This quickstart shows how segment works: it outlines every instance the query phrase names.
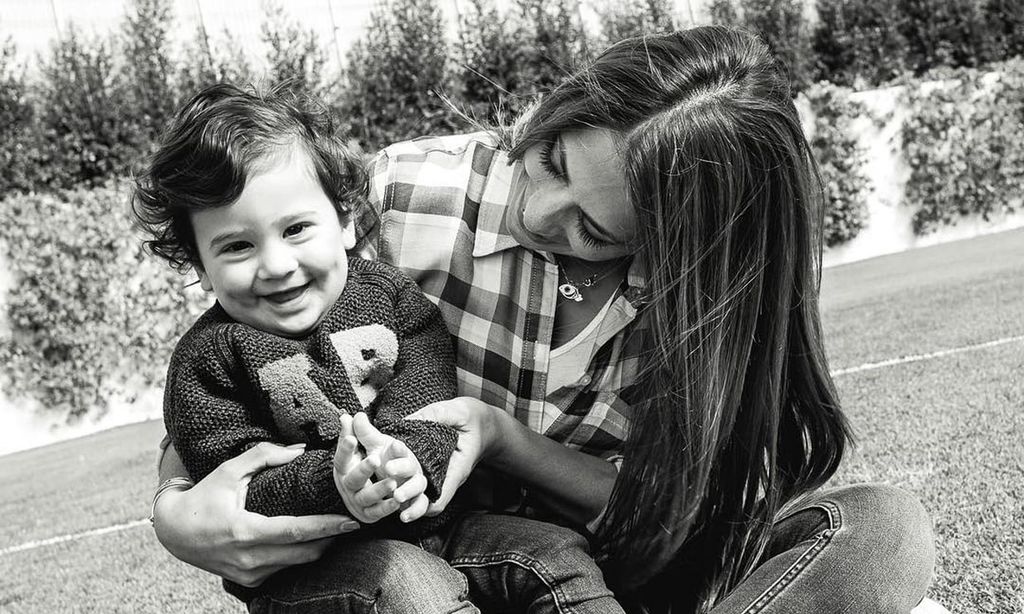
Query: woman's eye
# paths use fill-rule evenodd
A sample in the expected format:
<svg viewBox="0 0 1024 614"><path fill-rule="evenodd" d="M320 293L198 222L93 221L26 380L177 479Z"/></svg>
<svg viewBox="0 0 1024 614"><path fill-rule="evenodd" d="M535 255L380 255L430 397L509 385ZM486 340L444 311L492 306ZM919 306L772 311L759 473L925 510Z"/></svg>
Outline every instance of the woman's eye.
<svg viewBox="0 0 1024 614"><path fill-rule="evenodd" d="M300 234L312 224L305 222L301 223L293 224L287 227L284 232L284 236L289 237L294 236Z"/></svg>
<svg viewBox="0 0 1024 614"><path fill-rule="evenodd" d="M542 168L549 174L554 177L559 178L562 176L560 172L556 167L553 158L557 138L546 141L539 154L539 161Z"/></svg>
<svg viewBox="0 0 1024 614"><path fill-rule="evenodd" d="M610 245L610 243L593 235L586 227L582 213L577 217L577 233L585 245L594 248L601 248Z"/></svg>

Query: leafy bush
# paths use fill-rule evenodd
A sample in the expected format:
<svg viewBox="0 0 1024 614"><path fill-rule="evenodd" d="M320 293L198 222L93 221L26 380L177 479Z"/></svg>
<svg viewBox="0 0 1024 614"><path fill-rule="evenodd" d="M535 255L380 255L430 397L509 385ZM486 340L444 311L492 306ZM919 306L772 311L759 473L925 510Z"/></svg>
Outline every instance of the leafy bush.
<svg viewBox="0 0 1024 614"><path fill-rule="evenodd" d="M350 125L352 134L364 148L375 151L385 145L412 137L435 133L451 133L454 128L453 113L438 93L448 90L448 46L443 18L435 0L386 0L373 11L363 38L354 43L348 54L346 84L339 107L342 118Z"/></svg>
<svg viewBox="0 0 1024 614"><path fill-rule="evenodd" d="M815 71L818 80L861 89L882 84L902 76L906 69L906 44L898 27L897 9L891 0L817 0L818 23L813 34L813 50L817 64Z"/></svg>
<svg viewBox="0 0 1024 614"><path fill-rule="evenodd" d="M906 45L907 66L918 76L936 67L964 67L980 65L983 52L984 40L987 35L983 32L976 0L896 0L897 16L897 26Z"/></svg>
<svg viewBox="0 0 1024 614"><path fill-rule="evenodd" d="M254 73L242 47L229 31L225 30L220 38L212 42L206 30L200 25L192 39L183 49L181 58L176 70L176 84L179 99L183 102L189 99L201 90L217 83L225 82L243 85L254 80Z"/></svg>
<svg viewBox="0 0 1024 614"><path fill-rule="evenodd" d="M548 3L536 0L517 0L500 15L493 0L470 0L469 5L460 15L458 44L455 50L454 86L456 102L473 118L485 124L507 124L509 120L518 116L534 99L537 94L547 91L559 83L577 64L588 56L589 42L585 31L579 21L575 4L566 0Z"/></svg>
<svg viewBox="0 0 1024 614"><path fill-rule="evenodd" d="M265 2L264 7L265 14L261 27L261 38L267 47L268 77L270 84L289 82L291 89L316 95L322 93L324 78L323 70L326 63L326 58L319 45L318 38L312 29L305 30L285 13L283 7L275 2Z"/></svg>
<svg viewBox="0 0 1024 614"><path fill-rule="evenodd" d="M16 65L16 49L9 39L0 45L0 198L11 192L31 190L36 185L45 181L45 169L40 163L42 149L35 123L35 114L29 96L24 67Z"/></svg>
<svg viewBox="0 0 1024 614"><path fill-rule="evenodd" d="M145 136L137 133L131 123L123 121L131 106L123 75L116 68L110 40L83 37L73 26L52 46L50 57L44 60L40 67L42 78L39 95L40 112L39 116L44 150L40 156L40 163L53 169L55 174L48 180L49 188L64 188L79 183L95 184L127 170L129 164L146 146Z"/></svg>
<svg viewBox="0 0 1024 614"><path fill-rule="evenodd" d="M174 73L170 50L170 34L173 23L171 5L163 0L133 0L128 7L128 13L123 23L120 39L124 63L125 87L130 105L122 119L134 124L140 142L139 147L147 150L161 133L179 102L173 81Z"/></svg>
<svg viewBox="0 0 1024 614"><path fill-rule="evenodd" d="M980 9L980 17L982 25L984 52L984 61L1000 61L1024 55L1024 3L1019 0L984 0Z"/></svg>
<svg viewBox="0 0 1024 614"><path fill-rule="evenodd" d="M854 238L866 224L868 213L867 199L870 187L866 172L867 157L864 148L860 146L851 132L851 121L865 113L864 106L850 99L851 90L826 83L818 83L805 92L815 116L813 134L810 143L814 157L818 164L825 193L825 209L824 232L826 246L831 247Z"/></svg>
<svg viewBox="0 0 1024 614"><path fill-rule="evenodd" d="M32 396L49 410L74 416L96 408L103 409L114 391L162 380L172 347L199 307L182 289L184 279L141 252L140 242L129 221L126 189L112 183L101 187L41 195L16 195L0 203L0 238L15 280L7 298L7 319L11 328L10 337L0 338L0 358L3 389L8 396Z"/></svg>
<svg viewBox="0 0 1024 614"><path fill-rule="evenodd" d="M985 219L993 213L1013 211L1019 205L1024 189L1024 60L1018 59L995 66L996 72L987 74L973 69L962 69L936 90L909 90L904 101L910 111L902 132L902 148L911 170L906 189L906 201L916 209L912 222L916 233L925 234L940 225L953 223L962 215L979 214Z"/></svg>
<svg viewBox="0 0 1024 614"><path fill-rule="evenodd" d="M743 27L757 33L768 45L774 55L787 69L793 91L798 92L809 84L814 63L812 56L811 33L803 14L803 0L715 0L707 7L712 20L716 24Z"/></svg>
<svg viewBox="0 0 1024 614"><path fill-rule="evenodd" d="M603 47L624 39L644 35L670 32L676 29L672 3L668 0L607 0L596 8L600 18L601 34L599 39Z"/></svg>

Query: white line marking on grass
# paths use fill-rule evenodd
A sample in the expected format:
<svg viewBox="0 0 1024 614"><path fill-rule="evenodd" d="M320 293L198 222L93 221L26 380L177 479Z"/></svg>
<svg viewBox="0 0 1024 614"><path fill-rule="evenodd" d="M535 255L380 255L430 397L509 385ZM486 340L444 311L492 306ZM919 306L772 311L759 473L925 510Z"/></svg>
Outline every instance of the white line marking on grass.
<svg viewBox="0 0 1024 614"><path fill-rule="evenodd" d="M1002 338L987 342L943 350L924 354L912 355L871 363L867 363L853 367L839 369L832 372L834 377L892 366L934 359L956 354L990 348L1010 343L1024 341L1024 335Z"/></svg>
<svg viewBox="0 0 1024 614"><path fill-rule="evenodd" d="M84 538L118 532L136 527L150 524L148 519L141 519L125 523L94 529L72 534L66 534L42 540L37 540L28 542L18 545L0 549L0 556L4 556L10 554L52 545L79 540Z"/></svg>
<svg viewBox="0 0 1024 614"><path fill-rule="evenodd" d="M839 376L915 362L934 359L956 354L994 347L1011 343L1024 341L1024 335L1002 338L983 343L938 351L925 354L912 355L835 370L831 375ZM68 534L42 540L31 541L18 545L0 549L0 557L15 553L52 545L79 540L84 538L118 532L150 524L148 519L141 519L125 523L94 529L73 534Z"/></svg>

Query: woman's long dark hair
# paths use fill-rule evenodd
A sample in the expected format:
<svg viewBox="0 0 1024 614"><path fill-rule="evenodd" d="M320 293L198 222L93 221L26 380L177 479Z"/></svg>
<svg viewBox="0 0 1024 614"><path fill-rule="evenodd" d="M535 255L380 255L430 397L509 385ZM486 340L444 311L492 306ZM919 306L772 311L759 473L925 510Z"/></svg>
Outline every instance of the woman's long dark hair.
<svg viewBox="0 0 1024 614"><path fill-rule="evenodd" d="M525 125L511 156L564 130L603 126L619 132L625 162L630 206L636 209L642 234L637 254L647 273L648 305L640 312L650 336L639 379L631 391L632 421L623 466L598 535L611 556L618 589L637 588L670 571L675 593L689 593L688 605L699 612L710 608L753 568L763 553L774 518L786 503L825 482L838 467L850 434L827 367L818 314L822 211L820 185L791 97L787 77L760 41L745 32L718 27L702 27L667 35L628 40L614 46L541 101Z"/></svg>

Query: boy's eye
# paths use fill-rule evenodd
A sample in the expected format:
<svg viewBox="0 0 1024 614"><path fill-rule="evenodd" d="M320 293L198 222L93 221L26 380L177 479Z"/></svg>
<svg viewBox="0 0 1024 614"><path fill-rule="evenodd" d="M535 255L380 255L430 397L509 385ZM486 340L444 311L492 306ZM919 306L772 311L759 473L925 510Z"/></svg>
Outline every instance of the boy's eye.
<svg viewBox="0 0 1024 614"><path fill-rule="evenodd" d="M237 242L232 242L225 245L221 248L222 253L238 253L243 251L249 248L250 244L248 242L240 241L235 241Z"/></svg>
<svg viewBox="0 0 1024 614"><path fill-rule="evenodd" d="M303 232L307 228L312 224L305 222L293 224L286 228L284 232L284 236L288 237L297 235Z"/></svg>

